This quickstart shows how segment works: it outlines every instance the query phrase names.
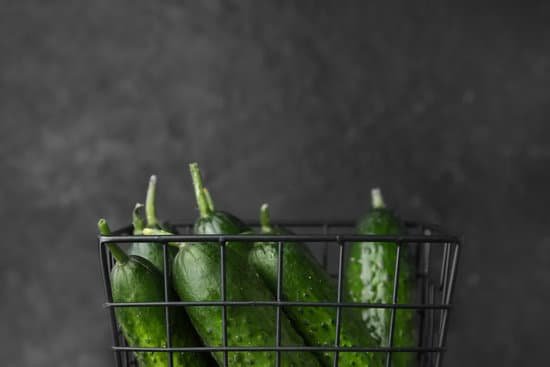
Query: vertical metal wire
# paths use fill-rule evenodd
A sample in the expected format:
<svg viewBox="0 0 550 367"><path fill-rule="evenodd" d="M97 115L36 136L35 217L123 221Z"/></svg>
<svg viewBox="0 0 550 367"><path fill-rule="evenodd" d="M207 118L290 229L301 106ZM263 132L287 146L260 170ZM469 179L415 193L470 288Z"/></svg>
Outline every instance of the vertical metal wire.
<svg viewBox="0 0 550 367"><path fill-rule="evenodd" d="M119 351L117 352L120 357L121 363L122 365L126 366L131 357L132 353L125 350L126 351ZM121 328L120 330L120 326L117 331L117 335L119 346L127 347L129 345L128 344L123 334ZM110 251L107 251L109 258L109 273L115 265L115 260ZM116 316L116 311L115 314Z"/></svg>
<svg viewBox="0 0 550 367"><path fill-rule="evenodd" d="M169 271L168 250L168 245L165 241L162 245L163 247L163 263L164 267L163 272L164 282L164 301L166 304L164 305L165 313L165 326L167 346L168 348L172 348L172 335L170 317L170 312L168 304L170 300L170 287L169 280L170 282ZM173 367L173 352L169 350L168 361L168 366ZM157 244L151 244L156 246Z"/></svg>
<svg viewBox="0 0 550 367"><path fill-rule="evenodd" d="M432 348L434 347L434 342L435 334L434 336L435 318L435 312L434 308L429 310L428 325L428 343L427 347ZM435 288L433 284L429 284L428 289L428 304L434 304L435 298ZM428 356L428 360L429 366L433 366L433 353L429 351Z"/></svg>
<svg viewBox="0 0 550 367"><path fill-rule="evenodd" d="M451 301L452 290L454 289L455 278L456 274L456 270L458 263L459 253L459 249L460 245L457 243L454 250L450 274L449 284L443 301L445 304L449 304ZM445 343L446 339L446 330L448 323L449 315L449 311L450 310L446 309L442 311L442 316L440 332L439 337L438 347L442 348ZM438 367L442 364L443 358L443 352L438 352L436 356L436 361L435 365Z"/></svg>
<svg viewBox="0 0 550 367"><path fill-rule="evenodd" d="M342 305L341 307L343 292L343 277L344 255L344 248L345 242L341 241L337 236L337 240L339 252L338 275L337 300L338 305L336 311L336 327L335 344L336 350L334 354L333 367L339 367L339 355L341 327L341 317Z"/></svg>
<svg viewBox="0 0 550 367"><path fill-rule="evenodd" d="M123 353L123 365L127 365L131 359L131 353L125 350ZM122 334L122 333L121 329L118 334L119 340L122 346L127 347L128 345L126 341L126 340Z"/></svg>
<svg viewBox="0 0 550 367"><path fill-rule="evenodd" d="M446 292L445 288L447 286L446 282L448 274L449 252L449 248L450 244L446 242L443 246L443 252L441 266L440 278L439 282L439 286L442 291L442 296L443 298Z"/></svg>
<svg viewBox="0 0 550 367"><path fill-rule="evenodd" d="M124 350L126 351L119 351L117 352L119 356L122 365L127 365L127 364L130 359L131 355L128 351ZM118 342L118 346L120 346L127 347L128 345L126 340L120 328L118 328L117 337ZM108 255L109 263L109 273L115 265L116 263L114 257L110 251L106 250Z"/></svg>
<svg viewBox="0 0 550 367"><path fill-rule="evenodd" d="M277 292L276 296L277 298L277 303L282 301L283 274L283 253L284 249L283 242L279 240L278 245L277 273ZM278 349L281 345L281 304L277 304L276 313L276 346ZM280 350L276 350L276 367L281 367L281 354Z"/></svg>
<svg viewBox="0 0 550 367"><path fill-rule="evenodd" d="M440 283L439 287L441 290L441 303L444 303L447 298L448 280L449 271L450 251L450 243L444 243L444 250L442 258L441 266L442 266L440 279ZM440 310L440 326L439 324L440 330L443 326L444 315L443 317L444 310Z"/></svg>
<svg viewBox="0 0 550 367"><path fill-rule="evenodd" d="M220 238L220 255L221 259L220 266L221 297L222 305L222 343L224 348L227 348L228 341L227 340L227 305L225 304L226 298L226 247L226 241L222 238ZM228 367L228 351L224 349L223 354L223 367Z"/></svg>
<svg viewBox="0 0 550 367"><path fill-rule="evenodd" d="M99 239L99 244L100 260L105 289L107 297L108 302L113 302L112 293L109 270L109 265L111 260L108 257L106 248L106 244ZM109 312L111 324L112 337L114 346L117 347L119 346L118 329L116 321L114 309L113 307L109 307ZM117 367L122 367L122 363L120 354L115 349L114 353L115 363Z"/></svg>
<svg viewBox="0 0 550 367"><path fill-rule="evenodd" d="M431 245L428 241L420 244L420 252L417 263L420 265L417 269L421 280L420 289L421 304L426 304L428 299L428 280L430 261L431 249ZM419 315L418 347L422 347L428 343L426 332L427 329L429 333L429 330L426 326L426 309L421 309ZM422 234L426 236L431 236L431 231L423 226L422 226ZM417 353L417 359L419 363L423 360L425 356L422 352Z"/></svg>
<svg viewBox="0 0 550 367"><path fill-rule="evenodd" d="M397 242L396 256L394 276L393 285L392 304L396 305L398 301L399 274L400 272L400 262L401 242ZM388 339L388 346L390 349L386 355L386 367L391 367L391 359L392 353L391 348L393 348L393 343L395 327L395 322L397 309L392 307L391 314L390 325Z"/></svg>
<svg viewBox="0 0 550 367"><path fill-rule="evenodd" d="M417 250L415 251L416 257L415 256L416 263L415 269L416 271L416 281L419 286L420 291L420 303L423 304L424 302L424 291L422 287L425 274L422 272L423 267L423 263L424 243L418 243L415 248ZM421 347L422 343L423 332L425 312L425 310L421 309L416 311L419 321L417 331L417 347ZM416 354L417 364L421 365L422 352L421 354L420 352ZM422 225L421 230L422 234L425 229Z"/></svg>
<svg viewBox="0 0 550 367"><path fill-rule="evenodd" d="M444 243L443 246L443 251L440 264L441 264L438 288L441 293L441 303L445 303L447 288L447 283L449 271L450 247L450 243ZM438 315L439 326L437 338L439 340L442 336L442 331L443 325L446 321L447 314L447 310L442 309L437 311ZM436 356L435 365L439 367L440 352L437 352Z"/></svg>

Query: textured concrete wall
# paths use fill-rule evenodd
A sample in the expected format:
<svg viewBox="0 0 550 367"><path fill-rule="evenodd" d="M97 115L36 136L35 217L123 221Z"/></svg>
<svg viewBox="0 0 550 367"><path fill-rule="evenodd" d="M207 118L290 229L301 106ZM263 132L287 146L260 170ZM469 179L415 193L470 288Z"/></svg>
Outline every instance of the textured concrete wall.
<svg viewBox="0 0 550 367"><path fill-rule="evenodd" d="M467 238L449 339L447 366L514 366L524 362L542 362L549 318L544 306L550 301L550 231L547 205L550 201L550 128L546 115L550 110L550 58L547 10L533 2L514 3L375 1L308 2L270 1L155 1L98 0L91 2L18 0L3 3L0 18L0 218L2 229L0 352L4 366L98 367L112 365L107 314L101 307L103 299L95 241L97 217L106 216L114 227L127 223L133 203L142 199L148 175L156 172L160 178L159 211L163 218L182 219L196 215L186 165L195 159L201 163L218 207L229 209L246 218L253 218L261 201L270 201L274 216L289 218L354 218L365 210L371 185L382 185L388 198L405 216L438 222L464 233Z"/></svg>

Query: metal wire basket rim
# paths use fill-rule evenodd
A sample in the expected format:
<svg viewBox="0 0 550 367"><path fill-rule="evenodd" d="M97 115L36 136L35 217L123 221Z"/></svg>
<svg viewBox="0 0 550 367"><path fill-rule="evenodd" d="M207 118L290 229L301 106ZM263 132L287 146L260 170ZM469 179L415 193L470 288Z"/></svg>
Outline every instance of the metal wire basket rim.
<svg viewBox="0 0 550 367"><path fill-rule="evenodd" d="M112 346L112 350L119 351L150 352L208 352L239 351L252 352L275 351L303 352L312 351L317 351L360 352L441 352L447 349L444 347L354 347L332 346L246 346L194 347L122 347Z"/></svg>
<svg viewBox="0 0 550 367"><path fill-rule="evenodd" d="M318 227L327 230L330 228L356 228L357 222L349 220L282 220L280 221L271 221L274 226L292 227L313 228ZM449 231L443 226L427 222L407 220L402 221L402 222L406 228L420 227L434 233L441 233L457 239L461 237L459 234ZM194 224L194 220L184 220L180 222L170 223L171 226L177 228L193 228ZM131 224L112 232L112 236L119 235L126 233L131 233L133 227ZM244 223L251 227L256 228L260 227L260 223L256 220L245 220Z"/></svg>
<svg viewBox="0 0 550 367"><path fill-rule="evenodd" d="M383 236L353 234L354 221L280 221L273 224L292 228L301 228L300 233L312 230L313 234L287 235L202 235L130 236L134 227L130 225L113 232L111 236L99 236L100 259L108 302L103 305L109 311L113 336L115 360L118 367L135 365L135 361L129 356L128 352L169 352L171 357L173 352L223 352L224 366L228 366L228 353L241 351L260 352L277 352L276 365L280 365L280 353L289 352L325 351L334 353L333 366L338 367L339 353L358 352L386 353L386 367L391 366L391 353L407 352L418 353L417 358L425 366L441 366L446 342L449 313L452 308L451 301L462 237L451 235L439 226L419 222L406 221L404 226L414 228L413 235ZM107 249L107 243L124 243L145 242L163 246L164 268L169 269L168 248L169 242L218 243L221 258L220 269L221 297L219 301L172 301L168 290L170 278L169 272L164 271L164 302L114 303L109 279L109 271L115 262ZM317 346L281 346L281 318L283 305L308 307L308 302L283 302L282 294L283 250L288 241L325 245L323 263L326 269L326 254L330 244L338 247L338 293L337 302L312 302L310 307L333 307L337 309L335 340L333 344ZM392 304L345 304L343 297L343 271L346 248L351 242L362 242L397 243ZM278 270L277 301L228 301L226 297L226 280L225 265L226 247L231 241L250 242L266 241L278 243ZM173 347L171 342L170 307L217 306L222 309L222 345L203 347ZM252 306L277 307L275 346L228 346L227 323L227 307ZM344 347L340 343L341 315L344 307L362 307L391 309L390 336L383 346L373 347ZM115 318L116 307L165 307L166 347L128 347L123 340ZM398 296L400 252L407 250L404 245L419 244L413 248L417 263L422 269L417 278L421 279L421 304L398 304ZM397 309L414 309L419 313L418 346L396 347L393 343L394 326ZM194 224L171 224L176 228L183 227L182 233L192 233ZM430 256L432 245L436 245L438 257ZM259 228L257 222L247 221L248 227ZM439 263L441 267L430 268L433 259ZM439 304L434 304L436 297L441 299ZM174 366L170 357L168 366Z"/></svg>
<svg viewBox="0 0 550 367"><path fill-rule="evenodd" d="M415 310L430 309L437 310L450 309L453 305L449 303L433 304L399 304L377 303L343 302L312 302L290 301L166 301L154 301L152 302L106 302L102 305L106 308L115 307L155 307L172 306L176 307L185 306L291 306L314 307L326 307L361 308L365 307L375 309L411 309Z"/></svg>
<svg viewBox="0 0 550 367"><path fill-rule="evenodd" d="M105 243L117 242L122 243L144 242L148 243L152 242L157 243L180 242L210 243L215 242L223 243L232 241L245 242L306 242L314 244L322 244L326 242L372 242L392 244L397 243L404 245L428 242L436 244L455 243L459 242L459 238L452 236L437 236L399 235L395 236L383 235L319 235L315 234L309 235L301 234L299 235L164 235L160 236L156 235L124 235L98 236L100 242Z"/></svg>

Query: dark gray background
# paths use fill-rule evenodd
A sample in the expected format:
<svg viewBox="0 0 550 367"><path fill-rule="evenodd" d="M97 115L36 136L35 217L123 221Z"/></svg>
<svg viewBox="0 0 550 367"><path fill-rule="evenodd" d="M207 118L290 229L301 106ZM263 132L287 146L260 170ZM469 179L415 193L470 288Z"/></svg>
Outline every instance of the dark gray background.
<svg viewBox="0 0 550 367"><path fill-rule="evenodd" d="M467 236L450 333L446 366L509 366L546 361L545 345L550 317L545 307L550 299L550 234L547 205L550 201L550 126L545 115L550 112L550 61L548 11L534 2L320 1L202 1L198 2L101 0L91 2L4 0L0 12L0 160L1 164L0 217L2 227L0 352L3 366L95 367L112 365L107 314L101 307L104 298L95 243L97 217L106 216L114 227L128 223L132 203L142 199L149 174L159 174L159 212L162 217L177 220L195 217L195 210L187 167L188 161L199 160L218 207L232 210L244 218L255 218L260 202L269 201L275 218L354 218L366 210L371 186L380 184L387 198L405 217L439 222Z"/></svg>

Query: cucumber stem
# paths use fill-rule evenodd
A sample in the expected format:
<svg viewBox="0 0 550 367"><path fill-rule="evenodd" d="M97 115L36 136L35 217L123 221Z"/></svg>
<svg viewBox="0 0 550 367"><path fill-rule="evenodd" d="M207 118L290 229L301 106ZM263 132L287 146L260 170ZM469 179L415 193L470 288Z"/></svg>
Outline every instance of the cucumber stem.
<svg viewBox="0 0 550 367"><path fill-rule="evenodd" d="M166 231L159 229L148 228L144 228L143 231L143 235L147 235L148 236L152 235L156 236L173 235L171 232ZM183 247L186 243L171 242L166 243L171 246L179 248Z"/></svg>
<svg viewBox="0 0 550 367"><path fill-rule="evenodd" d="M380 188L374 188L371 191L372 208L378 209L385 208L385 204L383 198Z"/></svg>
<svg viewBox="0 0 550 367"><path fill-rule="evenodd" d="M156 213L155 200L156 202L156 191L157 175L151 175L148 186L146 195L145 208L145 213L148 227L158 227L159 223L158 224L158 219Z"/></svg>
<svg viewBox="0 0 550 367"><path fill-rule="evenodd" d="M134 235L138 235L142 234L145 225L142 213L143 211L144 205L140 203L136 203L132 213L132 219L133 229L134 227L133 233Z"/></svg>
<svg viewBox="0 0 550 367"><path fill-rule="evenodd" d="M271 220L269 210L269 204L265 203L261 205L260 212L260 219L261 231L264 232L271 232L272 229L271 224Z"/></svg>
<svg viewBox="0 0 550 367"><path fill-rule="evenodd" d="M210 210L206 196L205 197L204 187L199 167L197 163L191 163L189 166L192 178L196 199L198 205L199 213L201 218L206 218L212 214L212 210Z"/></svg>
<svg viewBox="0 0 550 367"><path fill-rule="evenodd" d="M206 199L208 206L211 212L215 211L215 209L213 201L211 196L207 188L205 186L203 189L204 195Z"/></svg>
<svg viewBox="0 0 550 367"><path fill-rule="evenodd" d="M113 243L108 243L107 246L110 251L118 263L123 264L127 263L129 260L129 256L117 245ZM102 218L98 222L98 228L101 235L106 236L111 236L111 231L106 220Z"/></svg>

